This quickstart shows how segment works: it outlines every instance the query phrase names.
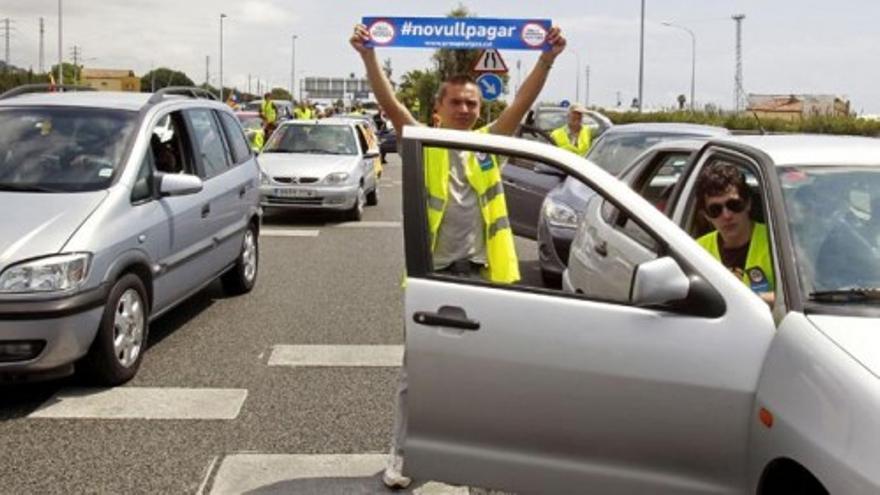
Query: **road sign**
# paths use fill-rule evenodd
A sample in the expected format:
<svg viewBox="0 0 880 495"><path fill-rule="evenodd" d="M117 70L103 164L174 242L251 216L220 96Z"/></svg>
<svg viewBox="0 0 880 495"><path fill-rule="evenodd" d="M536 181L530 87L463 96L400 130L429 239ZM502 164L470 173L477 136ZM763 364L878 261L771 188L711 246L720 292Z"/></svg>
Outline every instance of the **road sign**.
<svg viewBox="0 0 880 495"><path fill-rule="evenodd" d="M570 101L566 99L564 99L559 103L560 107L566 108L570 106Z"/></svg>
<svg viewBox="0 0 880 495"><path fill-rule="evenodd" d="M484 49L474 63L471 71L478 73L507 73L508 69L497 49Z"/></svg>
<svg viewBox="0 0 880 495"><path fill-rule="evenodd" d="M503 81L497 74L491 73L487 73L478 77L476 81L480 89L483 99L487 101L493 101L500 97L503 91Z"/></svg>

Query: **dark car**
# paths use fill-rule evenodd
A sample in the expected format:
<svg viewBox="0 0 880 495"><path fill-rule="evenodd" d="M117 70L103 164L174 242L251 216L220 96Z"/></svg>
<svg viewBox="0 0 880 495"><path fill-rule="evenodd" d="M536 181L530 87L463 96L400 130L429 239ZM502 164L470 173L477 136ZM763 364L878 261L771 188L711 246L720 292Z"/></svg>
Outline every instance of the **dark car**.
<svg viewBox="0 0 880 495"><path fill-rule="evenodd" d="M562 274L567 264L570 246L576 230L580 216L593 192L578 180L561 179L557 187L548 192L540 210L536 229L541 273L545 284L552 287L560 287ZM729 134L725 128L688 124L666 123L640 123L614 126L605 132L593 145L586 158L609 173L619 175L640 155L649 148L660 141L719 136Z"/></svg>
<svg viewBox="0 0 880 495"><path fill-rule="evenodd" d="M386 163L386 155L390 153L398 153L397 144L397 138L396 131L390 121L384 121L377 134L380 146L380 152L382 163Z"/></svg>

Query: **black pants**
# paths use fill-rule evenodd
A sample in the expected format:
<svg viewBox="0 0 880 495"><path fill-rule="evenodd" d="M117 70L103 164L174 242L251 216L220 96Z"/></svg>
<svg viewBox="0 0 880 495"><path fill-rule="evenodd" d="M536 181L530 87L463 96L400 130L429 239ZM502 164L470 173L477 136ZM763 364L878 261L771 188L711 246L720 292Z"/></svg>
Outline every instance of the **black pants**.
<svg viewBox="0 0 880 495"><path fill-rule="evenodd" d="M437 273L452 275L467 278L482 279L482 271L485 267L484 265L468 260L458 260L447 266L447 267L437 270Z"/></svg>

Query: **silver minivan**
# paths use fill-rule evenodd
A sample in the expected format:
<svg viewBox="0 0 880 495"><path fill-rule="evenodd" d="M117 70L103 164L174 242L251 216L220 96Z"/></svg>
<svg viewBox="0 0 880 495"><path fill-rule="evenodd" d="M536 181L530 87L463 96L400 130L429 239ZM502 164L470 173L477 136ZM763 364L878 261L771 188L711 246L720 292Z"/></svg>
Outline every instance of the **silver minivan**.
<svg viewBox="0 0 880 495"><path fill-rule="evenodd" d="M167 88L156 93L72 92L35 92L36 88L24 87L0 95L0 212L0 321L0 378L45 378L69 374L80 362L97 384L116 385L134 377L146 348L149 322L220 277L227 292L248 293L256 283L261 212L259 205L259 168L239 123L229 108L194 88Z"/></svg>

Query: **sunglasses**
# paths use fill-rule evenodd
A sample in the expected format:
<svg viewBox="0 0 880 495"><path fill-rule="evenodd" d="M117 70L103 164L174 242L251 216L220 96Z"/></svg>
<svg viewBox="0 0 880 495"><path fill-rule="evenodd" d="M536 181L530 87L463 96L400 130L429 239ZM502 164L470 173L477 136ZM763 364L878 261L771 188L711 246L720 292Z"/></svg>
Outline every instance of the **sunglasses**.
<svg viewBox="0 0 880 495"><path fill-rule="evenodd" d="M723 203L716 203L707 205L704 209L707 216L713 219L721 215L725 208L732 213L740 213L744 211L747 205L745 201L738 198L730 199Z"/></svg>

